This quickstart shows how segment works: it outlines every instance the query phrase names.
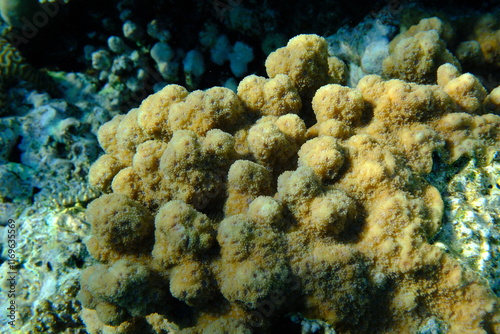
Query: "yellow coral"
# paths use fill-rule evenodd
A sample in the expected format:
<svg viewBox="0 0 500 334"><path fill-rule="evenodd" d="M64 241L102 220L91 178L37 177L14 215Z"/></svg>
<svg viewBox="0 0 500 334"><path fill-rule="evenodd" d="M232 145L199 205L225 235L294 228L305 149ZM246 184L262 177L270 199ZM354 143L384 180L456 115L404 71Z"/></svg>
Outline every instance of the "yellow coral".
<svg viewBox="0 0 500 334"><path fill-rule="evenodd" d="M188 94L187 90L184 87L176 85L168 85L156 94L152 94L144 100L139 108L138 123L144 131L155 138L166 140L170 139L171 133L168 123L168 118L170 107L175 104L183 101Z"/></svg>
<svg viewBox="0 0 500 334"><path fill-rule="evenodd" d="M264 116L280 116L292 113L298 113L302 106L300 97L290 78L286 75L282 74L278 74L272 79L267 79L253 75L245 77L240 83L238 87L238 96L246 107L257 114Z"/></svg>
<svg viewBox="0 0 500 334"><path fill-rule="evenodd" d="M432 17L430 18L425 18L419 21L419 23L410 27L395 37L394 37L389 46L391 51L393 51L397 44L402 40L409 37L413 37L419 33L426 31L435 30L438 34L446 43L450 42L453 37L453 30L450 24L441 20L437 17Z"/></svg>
<svg viewBox="0 0 500 334"><path fill-rule="evenodd" d="M234 154L232 136L227 133L215 129L209 131L203 141L193 132L188 130L176 131L162 154L159 167L162 172L175 199L180 199L193 205L197 208L204 208L211 202L215 202L218 196L222 196L225 185L225 178Z"/></svg>
<svg viewBox="0 0 500 334"><path fill-rule="evenodd" d="M333 179L344 162L344 155L340 146L337 142L334 137L328 136L323 136L321 137L312 139L308 141L303 145L301 147L298 153L299 160L298 158L299 167L303 165L312 168L317 175L322 179Z"/></svg>
<svg viewBox="0 0 500 334"><path fill-rule="evenodd" d="M199 305L208 301L212 298L215 292L215 287L212 289L207 289L207 285L214 284L209 269L198 261L186 261L172 269L170 281L170 291L174 297L185 302L191 306Z"/></svg>
<svg viewBox="0 0 500 334"><path fill-rule="evenodd" d="M358 123L360 121L363 111L365 102L360 91L335 84L326 85L317 90L312 101L312 106L318 122L322 122L331 119L342 121L350 125Z"/></svg>
<svg viewBox="0 0 500 334"><path fill-rule="evenodd" d="M17 49L5 39L0 36L0 90L4 90L5 86L15 81L23 80L32 83L38 88L47 91L56 98L60 94L53 80L46 72L38 71L29 64L27 62ZM0 98L0 105L4 103L4 98ZM4 92L0 92L1 96Z"/></svg>
<svg viewBox="0 0 500 334"><path fill-rule="evenodd" d="M215 87L205 91L197 91L193 92L186 97L184 101L172 105L168 117L169 125L172 131L184 129L191 130L200 135L204 135L211 129L218 128L226 131L234 128L237 123L242 112L242 108L241 103L234 92L229 89L220 87ZM184 96L184 91L180 93Z"/></svg>
<svg viewBox="0 0 500 334"><path fill-rule="evenodd" d="M478 42L482 52L485 62L496 67L500 67L500 37L499 20L494 14L489 13L480 17L477 21L472 34L470 37Z"/></svg>
<svg viewBox="0 0 500 334"><path fill-rule="evenodd" d="M328 45L326 40L316 35L300 35L291 39L286 46L279 49L271 53L268 57L265 64L267 73L270 78L274 78L279 74L284 74L288 75L298 90L300 95L311 98L316 90L323 85L329 83L333 83L335 77L329 73L330 67L328 56ZM331 61L332 69L336 68Z"/></svg>
<svg viewBox="0 0 500 334"><path fill-rule="evenodd" d="M481 84L478 79L471 74L467 73L449 81L443 88L443 91L447 93L460 107L464 111L470 113L482 113L481 109L483 102L487 95L485 88Z"/></svg>
<svg viewBox="0 0 500 334"><path fill-rule="evenodd" d="M174 200L163 205L159 210L155 220L155 245L152 253L154 260L164 267L174 264L178 264L183 257L199 254L211 247L214 238L213 233L213 228L209 219L207 216L198 212L191 206L179 200Z"/></svg>
<svg viewBox="0 0 500 334"><path fill-rule="evenodd" d="M390 45L390 55L383 61L383 72L387 77L400 79L411 82L432 84L436 82L436 72L439 66L446 63L451 63L460 69L460 64L450 51L446 50L446 41L449 37L448 29L444 27L441 21L436 18L422 20L418 25L412 27L407 31L394 38Z"/></svg>
<svg viewBox="0 0 500 334"><path fill-rule="evenodd" d="M242 80L237 95L221 87L187 94L180 86L168 86L123 116L117 116L99 130L99 141L106 153L91 167L91 183L110 193L89 204L88 214L92 224L92 236L88 242L90 253L103 263L85 270L80 295L88 328L93 334L104 328L112 332L134 331L138 321L150 324L158 332L172 327L173 318L185 327L180 333L268 332L283 320L283 314L296 313L330 323L339 333L364 332L398 333L417 332L425 322L438 317L452 332L483 332L500 326L497 301L489 286L429 240L439 231L444 205L439 192L421 177L432 170L435 153L451 164L462 156L480 155L500 147L500 117L486 112L498 109L498 90L488 93L475 77L450 64L439 66L446 55L443 39L452 38L436 18L413 28L394 43L394 53L405 43L427 62L413 74L408 63L392 67L401 78L435 83L428 85L371 75L363 78L355 89L338 85L330 70L325 40L318 36L302 35L291 40L287 46L269 55L266 65L270 78L250 76ZM133 283L139 285L144 296L135 304L136 292L127 290ZM188 317L169 312L170 305L178 305ZM99 276L104 279L106 289L96 285ZM160 302L148 290L162 297Z"/></svg>
<svg viewBox="0 0 500 334"><path fill-rule="evenodd" d="M248 207L248 206L258 195L272 195L272 176L269 170L263 166L247 160L236 160L231 166L228 173L228 197L225 204L225 214L228 216L239 213L244 213Z"/></svg>
<svg viewBox="0 0 500 334"><path fill-rule="evenodd" d="M153 223L153 218L147 210L141 204L130 199L127 196L118 194L107 194L92 202L89 206L87 212L88 219L91 223L93 236L88 243L94 247L89 247L89 251L95 258L104 259L121 254L139 253L148 252L152 245L151 238L154 232Z"/></svg>
<svg viewBox="0 0 500 334"><path fill-rule="evenodd" d="M490 93L484 101L485 105L485 108L487 112L491 112L493 113L500 114L500 86L491 91Z"/></svg>
<svg viewBox="0 0 500 334"><path fill-rule="evenodd" d="M303 141L306 129L305 125L301 119L295 115L286 115L279 118L261 118L258 123L251 127L248 133L247 140L249 151L257 162L265 166L273 167L278 172L286 168L287 162L293 159Z"/></svg>
<svg viewBox="0 0 500 334"><path fill-rule="evenodd" d="M223 220L219 226L217 240L221 248L221 262L216 271L219 279L221 292L228 301L241 302L251 307L257 307L259 302L269 298L274 294L279 293L285 289L289 270L285 260L282 255L285 245L285 241L283 233L275 229L276 225L267 223L263 224L259 217L253 217L254 209L247 214L234 215ZM282 209L278 204L275 208ZM280 215L280 211L274 214Z"/></svg>

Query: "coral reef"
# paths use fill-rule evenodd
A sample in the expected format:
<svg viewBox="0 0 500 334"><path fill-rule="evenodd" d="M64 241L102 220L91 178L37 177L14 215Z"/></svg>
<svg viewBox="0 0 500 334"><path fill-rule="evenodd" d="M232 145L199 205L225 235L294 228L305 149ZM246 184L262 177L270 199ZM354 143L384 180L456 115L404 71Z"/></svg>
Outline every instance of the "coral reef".
<svg viewBox="0 0 500 334"><path fill-rule="evenodd" d="M70 206L78 203L87 202L99 193L85 182L91 162L95 160L99 154L96 137L97 130L101 124L109 120L111 113L97 106L85 105L80 109L64 101L51 100L47 94L39 94L33 92L27 96L27 105L18 105L17 110L21 115L0 119L0 126L8 131L2 132L2 144L0 163L2 173L9 173L8 186L2 189L0 208L8 208L12 203L29 205L36 201L38 206ZM20 89L19 93L26 94L26 90Z"/></svg>
<svg viewBox="0 0 500 334"><path fill-rule="evenodd" d="M80 286L81 271L91 260L83 240L91 228L85 220L83 206L101 193L90 187L86 181L90 164L100 154L96 137L98 128L114 114L83 98L85 90L71 99L68 93L65 100L51 99L48 94L28 90L21 84L9 89L12 99L9 103L9 109L15 110L16 114L0 118L1 137L0 170L2 185L0 196L0 246L2 263L0 267L0 274L2 281L2 291L6 291L9 275L7 225L9 219L16 221L16 288L18 292L16 296L17 314L16 329L21 333L57 333L68 332L85 334L79 314L82 306L75 298ZM13 328L7 322L9 318L3 317L0 326L0 332L13 332ZM11 300L5 292L0 295L0 305L6 309ZM64 85L70 85L70 80L65 80Z"/></svg>
<svg viewBox="0 0 500 334"><path fill-rule="evenodd" d="M83 333L83 324L80 317L81 306L75 297L80 288L80 274L85 262L90 261L90 257L82 240L89 232L89 225L85 222L84 209L80 207L58 211L51 208L33 208L26 210L16 219L17 231L17 255L18 261L15 266L17 273L16 291L17 315L19 316L14 329L7 324L8 318L3 317L0 326L2 332L37 333L61 333L71 328L74 333ZM2 281L2 291L9 291L7 278L12 276L12 270L6 260L0 267L0 277ZM7 228L0 226L2 234L2 257L6 258L7 246L4 238ZM1 293L0 298L0 305L6 309L10 303L7 293Z"/></svg>
<svg viewBox="0 0 500 334"><path fill-rule="evenodd" d="M491 90L497 87L499 83L498 75L491 69L498 69L500 64L498 53L500 41L499 37L500 26L498 16L498 10L485 14L474 12L465 17L461 15L452 16L441 13L434 17L421 19L419 23L408 27L402 27L402 32L393 38L389 45L389 56L383 60L383 76L400 79L411 82L431 84L436 82L436 71L439 66L446 63L450 63L460 70L469 71L475 74L484 86ZM419 15L410 9L408 15Z"/></svg>
<svg viewBox="0 0 500 334"><path fill-rule="evenodd" d="M267 73L271 79L280 74L287 74L302 97L311 98L319 87L328 83L342 83L341 79L343 70L334 65L339 62L328 57L328 45L325 39L321 39L314 36L305 35L300 38L291 39L285 47L280 48L268 56L265 64Z"/></svg>
<svg viewBox="0 0 500 334"><path fill-rule="evenodd" d="M424 178L433 170L435 154L449 165L463 159L487 157L500 149L500 116L488 112L497 108L496 92L488 93L475 76L463 73L439 39L448 38L445 27L435 27L436 20L428 20L395 42L393 52L401 51L399 44L418 41L421 33L430 43L417 44L416 54L427 59L426 67L411 75L404 60L400 68L383 65L395 75L417 83L371 75L363 77L355 88L342 87L345 68L339 60L329 56L327 40L315 35L299 35L268 56L266 63L267 77L249 76L241 81L237 93L218 87L189 93L178 85L169 85L145 100L140 107L115 117L99 129L98 139L105 152L90 169L91 184L107 193L89 204L86 214L91 224L91 237L86 241L90 253L99 263L84 269L79 297L84 309L81 315L90 333L157 333L174 331L181 333L265 333L287 323L300 322L304 331L322 328L340 333L424 332L438 328L460 333L500 332L499 301L486 281L452 254L432 242L441 226L445 205L439 191ZM395 52L388 59L396 61ZM435 28L426 31L427 23Z"/></svg>
<svg viewBox="0 0 500 334"><path fill-rule="evenodd" d="M498 74L499 22L495 0L466 4L480 10L464 11L459 0L450 8L433 10L422 3L389 2L381 11L382 3L324 1L320 3L246 0L193 1L121 0L116 2L55 0L0 0L1 22L0 103L4 104L0 120L0 283L2 292L12 288L10 273L11 218L16 222L16 298L0 294L1 309L14 301L17 308L15 328L2 317L0 332L19 333L340 333L500 333L498 299L500 292L498 211L500 82ZM335 34L325 39L312 35L293 36L300 33Z"/></svg>
<svg viewBox="0 0 500 334"><path fill-rule="evenodd" d="M498 151L494 151L481 158L475 157L469 160L463 159L451 168L445 168L444 164L439 162L427 177L430 182L437 187L442 195L445 206L442 229L434 239L436 243L450 252L468 266L488 280L491 287L497 295L500 295L499 267L500 251L499 245L500 233L499 214L500 170L500 156Z"/></svg>
<svg viewBox="0 0 500 334"><path fill-rule="evenodd" d="M473 45L474 48L477 44L480 50L472 53L476 55L475 60L481 60L488 65L498 68L500 67L500 55L499 51L500 45L500 25L498 17L498 12L494 13L483 14L477 21L473 29L473 32L470 37L472 41L476 41L478 43ZM473 48L465 48L469 50Z"/></svg>
<svg viewBox="0 0 500 334"><path fill-rule="evenodd" d="M6 39L0 37L0 113L3 113L5 108L5 88L10 85L13 81L18 81L22 80L30 82L37 87L49 92L55 97L60 95L56 86L51 77L45 72L38 71L29 64L26 61L15 47L9 43Z"/></svg>
<svg viewBox="0 0 500 334"><path fill-rule="evenodd" d="M390 55L383 61L383 73L390 77L412 82L430 84L436 82L436 72L439 66L446 63L449 63L460 69L460 63L446 47L446 42L451 39L451 28L445 25L442 21L435 17L421 20L418 25L413 26L405 32L398 35L389 43L389 49Z"/></svg>

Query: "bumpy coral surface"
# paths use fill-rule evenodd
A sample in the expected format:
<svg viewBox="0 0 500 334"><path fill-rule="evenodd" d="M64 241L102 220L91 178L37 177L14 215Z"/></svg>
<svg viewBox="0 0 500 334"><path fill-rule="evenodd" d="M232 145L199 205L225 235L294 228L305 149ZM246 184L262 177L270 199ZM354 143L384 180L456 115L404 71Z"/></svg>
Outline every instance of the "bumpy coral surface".
<svg viewBox="0 0 500 334"><path fill-rule="evenodd" d="M445 251L430 242L440 228L444 207L440 193L422 177L432 170L434 153L450 164L462 158L485 154L500 148L500 117L489 112L498 107L495 93L489 95L473 75L463 74L450 63L439 67L447 52L436 43L437 49L429 50L430 61L441 52L440 60L431 67L434 72L419 72L426 85L372 75L364 77L355 89L340 85L328 54L325 39L315 35L299 35L267 58L266 67L270 79L251 76L241 80L237 95L224 87L189 93L180 86L171 85L146 99L141 106L104 124L99 131L99 141L106 153L91 167L90 183L108 193L91 203L86 211L92 227L92 237L87 241L91 255L101 262L84 270L79 297L85 309L82 316L90 333L271 333L297 322L322 324L338 333L417 333L435 323L453 333L500 333L498 301L488 284ZM436 31L427 36L435 42Z"/></svg>
<svg viewBox="0 0 500 334"><path fill-rule="evenodd" d="M498 68L500 65L500 56L499 52L500 38L500 24L498 19L498 15L491 13L481 16L477 21L471 38L478 43L481 51L479 52L486 63Z"/></svg>
<svg viewBox="0 0 500 334"><path fill-rule="evenodd" d="M421 20L419 24L412 27L392 40L389 46L390 52L390 56L385 59L383 65L383 70L384 74L391 77L413 82L430 84L436 81L436 71L439 66L446 63L450 63L460 68L460 63L447 48L446 42L450 40L452 33L451 28L435 17Z"/></svg>

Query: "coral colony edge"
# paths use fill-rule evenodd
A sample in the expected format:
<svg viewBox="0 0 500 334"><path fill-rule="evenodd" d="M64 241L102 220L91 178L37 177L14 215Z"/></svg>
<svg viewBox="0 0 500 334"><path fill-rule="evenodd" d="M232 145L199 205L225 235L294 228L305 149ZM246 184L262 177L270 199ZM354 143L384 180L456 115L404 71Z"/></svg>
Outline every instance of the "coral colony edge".
<svg viewBox="0 0 500 334"><path fill-rule="evenodd" d="M7 35L16 29L20 1L0 1L0 11L8 28L0 40L0 99L2 103L0 173L5 190L1 198L2 263L0 267L1 333L127 334L420 333L500 333L500 86L486 74L500 72L500 12L450 19L443 13L429 14L409 5L402 13L373 12L354 27L344 26L326 38L309 32L262 47L264 58L254 45L228 37L207 24L200 28L196 48L184 50L174 43L167 23L156 20L136 24L128 7L133 1L120 1L123 36L107 36L105 46L84 48L88 71L58 72L36 69ZM222 25L234 25L244 31L245 3L237 2ZM204 88L212 69L223 69L219 83ZM70 6L76 0L43 5ZM138 95L146 84L148 94ZM154 41L145 46L146 35Z"/></svg>
<svg viewBox="0 0 500 334"><path fill-rule="evenodd" d="M340 332L356 332L377 326L387 332L412 332L429 321L438 321L452 332L475 332L498 326L497 299L485 281L464 267L443 249L428 242L439 229L445 205L440 193L421 176L432 171L432 153L437 150L449 164L468 154L482 154L484 159L491 159L500 137L500 117L487 112L482 101L493 100L472 74L462 74L449 62L437 68L437 85L414 84L397 79L385 80L375 74L363 77L354 89L339 84L342 68L337 58L329 57L327 40L315 35L299 35L266 59L267 78L249 75L240 82L237 93L222 87L188 93L182 86L170 85L143 101L139 108L115 117L99 129L98 140L105 153L90 168L90 183L105 193L86 208L93 235L86 244L91 255L101 263L83 270L79 299L84 307L83 319L96 332L110 325L125 330L139 326L173 329L186 322L194 325L178 331L182 333L263 331L282 315L297 312L308 318L324 321ZM300 115L312 111L318 122L308 128Z"/></svg>

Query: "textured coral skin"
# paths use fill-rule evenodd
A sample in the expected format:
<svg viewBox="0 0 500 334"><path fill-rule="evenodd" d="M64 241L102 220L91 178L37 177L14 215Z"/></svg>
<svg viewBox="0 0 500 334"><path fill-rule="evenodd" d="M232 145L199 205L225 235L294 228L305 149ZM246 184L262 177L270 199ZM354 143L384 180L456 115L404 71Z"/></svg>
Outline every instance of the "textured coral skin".
<svg viewBox="0 0 500 334"><path fill-rule="evenodd" d="M440 228L444 204L438 191L421 177L431 171L435 152L451 163L464 156L480 155L500 145L500 117L489 112L498 108L498 89L489 94L471 74L463 74L451 64L436 66L431 86L371 75L363 78L355 89L332 83L325 40L316 35L300 35L269 56L266 65L270 79L251 76L242 80L237 94L221 88L187 94L180 86L168 86L125 115L116 117L99 130L99 141L106 153L94 164L89 180L107 194L90 204L87 212L93 227L88 245L92 255L102 262L84 271L80 299L85 309L83 316L91 332L128 333L174 331L181 333L267 333L286 321L286 314L299 312L307 317L329 322L338 333L415 333L431 316L442 320L452 333L500 332L498 301L486 283L440 248L428 242ZM317 123L307 128L302 116L313 111ZM107 289L97 286L98 277Z"/></svg>
<svg viewBox="0 0 500 334"><path fill-rule="evenodd" d="M274 78L280 74L284 74L288 75L302 97L312 97L318 88L328 83L339 83L343 75L336 72L332 72L332 70L341 68L337 61L328 58L328 44L326 40L316 35L299 35L288 42L287 46L279 49L269 55L265 64L267 73L270 78Z"/></svg>
<svg viewBox="0 0 500 334"><path fill-rule="evenodd" d="M430 84L436 82L436 72L439 66L443 64L448 63L460 68L460 63L446 47L446 42L451 39L452 30L436 17L428 19L424 19L417 25L413 26L405 32L395 37L390 44L390 56L385 59L383 63L383 71L386 76L412 82Z"/></svg>
<svg viewBox="0 0 500 334"><path fill-rule="evenodd" d="M252 75L248 76L242 80L238 87L238 96L243 102L246 108L260 115L279 116L285 115L291 113L298 113L302 106L300 97L290 78L286 75L282 74L278 74L272 79L268 79Z"/></svg>
<svg viewBox="0 0 500 334"><path fill-rule="evenodd" d="M500 40L500 31L498 18L493 14L488 13L479 18L474 28L474 32L470 38L477 41L481 50L481 54L480 57L489 65L494 65L497 69L500 65L500 55L498 51Z"/></svg>

